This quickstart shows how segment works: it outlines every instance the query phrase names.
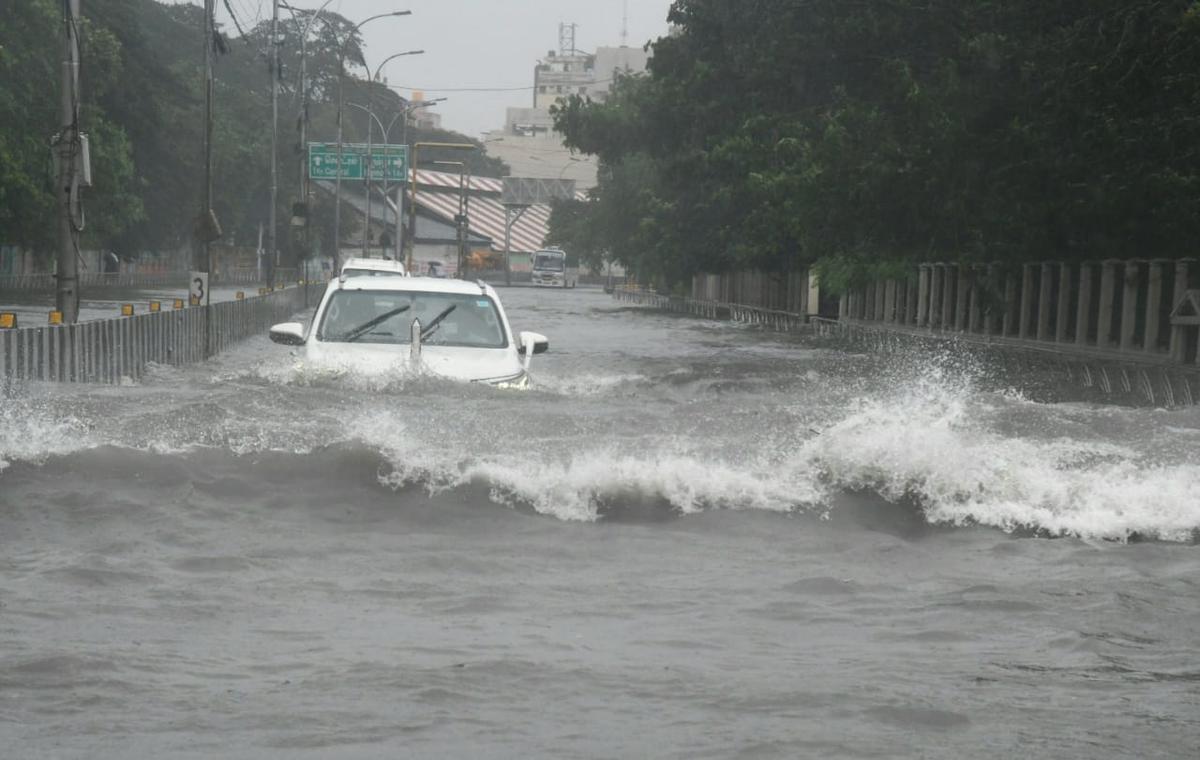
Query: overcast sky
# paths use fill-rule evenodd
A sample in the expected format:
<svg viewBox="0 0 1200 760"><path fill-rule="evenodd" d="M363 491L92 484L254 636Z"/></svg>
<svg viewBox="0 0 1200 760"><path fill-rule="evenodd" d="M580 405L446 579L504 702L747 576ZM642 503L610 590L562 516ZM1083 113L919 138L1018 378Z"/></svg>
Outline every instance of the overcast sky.
<svg viewBox="0 0 1200 760"><path fill-rule="evenodd" d="M327 7L356 22L387 10L412 10L412 16L374 20L363 27L367 62L373 70L389 55L411 49L425 49L425 55L397 58L383 69L390 85L424 90L426 98L448 97L439 107L446 127L477 138L483 131L503 127L506 107L532 105L533 66L550 50L558 47L558 23L577 23L576 48L592 53L596 47L620 45L624 0L333 0ZM628 45L638 47L667 33L666 16L672 0L628 0ZM244 27L271 16L272 0L227 0ZM324 0L286 0L292 6L317 9ZM218 0L218 22L229 24L224 0ZM509 91L470 92L466 89ZM281 18L287 18L286 10L281 9Z"/></svg>

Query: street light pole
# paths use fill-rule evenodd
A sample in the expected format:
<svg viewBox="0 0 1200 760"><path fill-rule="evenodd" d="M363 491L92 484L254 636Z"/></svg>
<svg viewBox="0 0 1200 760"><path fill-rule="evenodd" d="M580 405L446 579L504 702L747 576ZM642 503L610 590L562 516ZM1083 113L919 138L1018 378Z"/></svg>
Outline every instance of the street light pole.
<svg viewBox="0 0 1200 760"><path fill-rule="evenodd" d="M279 20L279 0L273 0L270 32L271 36L271 55L270 59L272 122L270 168L270 199L266 280L267 287L275 287L275 267L277 263L277 204L278 182L278 102L280 73L279 36L278 24Z"/></svg>
<svg viewBox="0 0 1200 760"><path fill-rule="evenodd" d="M394 245L395 250L394 261L402 260L399 236L402 229L401 219L403 206L404 184L403 179L397 186L397 198L395 208L395 231L396 239ZM403 108L395 113L385 129L379 118L366 107L356 103L346 103L350 106L365 111L371 118L373 124L378 126L386 142L390 145L390 133L396 122L405 113ZM383 181L382 195L387 199L388 185L386 174ZM404 170L407 172L407 165Z"/></svg>
<svg viewBox="0 0 1200 760"><path fill-rule="evenodd" d="M395 11L369 17L353 27L339 46L338 71L338 101L336 117L337 129L337 171L335 179L335 208L333 254L333 274L337 275L340 268L340 232L341 184L343 157L343 112L344 98L345 60L346 46L363 25L379 18L411 15L411 11Z"/></svg>
<svg viewBox="0 0 1200 760"><path fill-rule="evenodd" d="M428 148L452 150L473 150L477 148L474 144L466 143L418 142L413 145L413 155L412 159L413 173L411 195L410 212L412 246L408 257L407 268L411 273L412 269L416 237L416 213L418 176L417 171L419 149Z"/></svg>
<svg viewBox="0 0 1200 760"><path fill-rule="evenodd" d="M78 33L82 20L79 0L69 0L63 3L64 41L62 65L61 118L61 130L56 139L58 158L57 194L59 198L60 228L56 278L56 309L62 316L64 325L77 322L79 304L78 281L78 249L80 224L76 222L80 203L79 194L81 179L78 171L86 157L81 156L82 146L79 128L80 102L79 84L80 52Z"/></svg>
<svg viewBox="0 0 1200 760"><path fill-rule="evenodd" d="M469 178L464 185L464 177L468 176L468 168L466 162L460 161L433 161L434 165L458 166L460 175L460 188L458 212L455 219L458 250L458 262L457 271L460 279L466 279L467 259L465 251L470 233L468 221L468 198L467 189L469 185Z"/></svg>
<svg viewBox="0 0 1200 760"><path fill-rule="evenodd" d="M307 284L308 278L308 263L312 253L312 225L310 180L308 172L308 129L310 117L309 100L309 88L306 68L307 58L307 42L312 25L321 15L324 10L334 0L327 0L309 16L300 32L300 78L299 85L301 97L300 140L300 171L301 195L304 211L304 250L302 256L304 274L303 278ZM292 12L294 20L297 9L280 0L280 5ZM309 304L307 287L304 292L305 307Z"/></svg>
<svg viewBox="0 0 1200 760"><path fill-rule="evenodd" d="M371 184L373 169L373 158L372 154L373 142L372 120L368 120L368 133L367 152L365 161L366 215L363 237L363 257L369 257L368 241L371 222ZM372 83L378 81L383 67L390 61L403 56L424 54L424 50L412 50L394 54L384 59L375 70L373 74L367 69ZM373 118L373 98L368 88L367 95L367 114ZM389 139L387 134L383 132L381 123L381 133L387 145ZM386 170L384 180L386 188Z"/></svg>

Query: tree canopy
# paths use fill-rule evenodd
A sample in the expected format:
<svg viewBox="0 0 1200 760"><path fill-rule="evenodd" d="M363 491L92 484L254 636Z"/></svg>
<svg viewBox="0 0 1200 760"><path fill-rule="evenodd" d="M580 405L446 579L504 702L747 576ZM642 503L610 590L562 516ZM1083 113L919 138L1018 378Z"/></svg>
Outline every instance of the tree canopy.
<svg viewBox="0 0 1200 760"><path fill-rule="evenodd" d="M84 246L110 249L129 259L144 251L176 249L189 245L203 196L203 10L195 5L161 3L154 0L89 0L83 4L82 51L83 131L88 132L95 185L83 193L87 218ZM58 126L62 4L56 0L25 0L0 4L0 244L19 245L44 255L55 246L56 231L50 141ZM214 206L228 243L255 244L259 225L269 219L270 109L270 29L267 21L232 37L224 30L215 63ZM297 19L281 19L278 233L281 248L287 248L291 204L298 199L304 152L299 140L300 92L300 37L310 11L300 11ZM354 23L328 10L309 26L306 51L310 115L309 140L335 140L339 49ZM345 101L371 104L385 125L404 102L400 96L383 85L366 81L361 38L355 35L346 42ZM366 141L368 115L349 106L344 112L344 138L348 143ZM409 126L407 141L477 142L452 132L422 130ZM479 151L470 157L472 173L482 176L502 176L505 165ZM318 223L332 215L320 207L312 215ZM317 233L329 244L327 223ZM389 137L399 142L399 127Z"/></svg>
<svg viewBox="0 0 1200 760"><path fill-rule="evenodd" d="M655 42L647 75L623 78L603 104L573 96L555 110L556 125L570 147L601 157L602 170L590 203L557 208L552 222L555 241L619 260L667 281L679 281L697 271L817 266L834 286L917 260L1005 261L1189 255L1200 226L1200 4L1189 0L862 0L675 0L669 15L676 32Z"/></svg>

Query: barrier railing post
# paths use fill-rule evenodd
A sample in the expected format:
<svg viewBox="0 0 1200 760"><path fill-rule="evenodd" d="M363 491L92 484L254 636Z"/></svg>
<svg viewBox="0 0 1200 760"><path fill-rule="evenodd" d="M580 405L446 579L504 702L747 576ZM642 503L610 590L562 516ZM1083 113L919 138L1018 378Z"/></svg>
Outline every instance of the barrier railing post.
<svg viewBox="0 0 1200 760"><path fill-rule="evenodd" d="M1020 299L1021 304L1020 308L1018 337L1024 339L1034 338L1031 329L1032 312L1034 307L1034 264L1023 264L1022 269L1022 275Z"/></svg>
<svg viewBox="0 0 1200 760"><path fill-rule="evenodd" d="M1124 262L1122 277L1123 288L1119 347L1121 351L1130 351L1134 348L1140 274L1140 262L1133 260Z"/></svg>
<svg viewBox="0 0 1200 760"><path fill-rule="evenodd" d="M1112 327L1114 315L1116 278L1115 267L1117 262L1113 260L1106 260L1101 263L1101 275L1099 301L1099 309L1097 317L1097 335L1096 344L1098 348L1107 348L1111 345Z"/></svg>
<svg viewBox="0 0 1200 760"><path fill-rule="evenodd" d="M1148 266L1147 300L1145 305L1144 324L1143 351L1150 352L1158 352L1162 309L1164 269L1167 262L1160 260L1152 260Z"/></svg>
<svg viewBox="0 0 1200 760"><path fill-rule="evenodd" d="M1058 274L1056 294L1057 300L1057 309L1055 327L1055 341L1059 343L1068 343L1072 286L1072 265L1065 263L1058 265Z"/></svg>
<svg viewBox="0 0 1200 760"><path fill-rule="evenodd" d="M1093 265L1084 263L1080 265L1079 270L1077 287L1078 301L1076 311L1074 342L1076 346L1086 346L1090 335L1092 295L1093 281Z"/></svg>

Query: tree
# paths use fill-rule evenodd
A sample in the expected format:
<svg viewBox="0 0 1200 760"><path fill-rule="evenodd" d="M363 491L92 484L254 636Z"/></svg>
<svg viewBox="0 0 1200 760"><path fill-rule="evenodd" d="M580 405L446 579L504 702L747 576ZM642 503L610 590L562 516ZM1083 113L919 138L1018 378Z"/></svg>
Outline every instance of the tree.
<svg viewBox="0 0 1200 760"><path fill-rule="evenodd" d="M695 272L818 265L828 284L843 285L920 260L1011 261L1141 255L1186 256L1200 228L1200 141L1200 5L1186 0L1132 3L1124 0L869 0L859 3L824 0L676 0L668 16L679 32L655 42L647 76L622 83L604 104L571 97L556 113L556 124L570 146L596 155L614 172L635 158L654 169L631 219L614 226L600 222L605 193L628 193L636 188L601 182L594 211L597 248L612 247L630 226L645 231L641 249L661 275L677 281ZM580 224L559 215L563 235Z"/></svg>

